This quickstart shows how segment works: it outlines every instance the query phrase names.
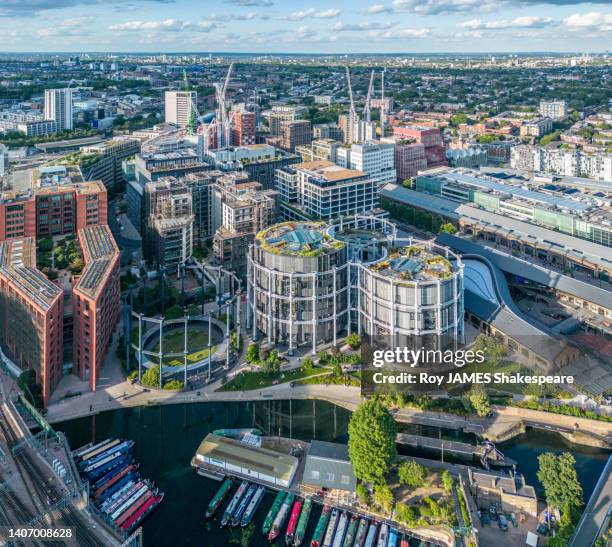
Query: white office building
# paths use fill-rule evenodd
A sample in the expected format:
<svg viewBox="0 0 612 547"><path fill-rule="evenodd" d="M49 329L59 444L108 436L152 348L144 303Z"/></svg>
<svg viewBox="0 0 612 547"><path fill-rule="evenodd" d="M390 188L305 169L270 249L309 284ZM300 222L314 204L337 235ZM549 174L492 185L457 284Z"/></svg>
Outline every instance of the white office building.
<svg viewBox="0 0 612 547"><path fill-rule="evenodd" d="M197 103L197 92L193 91L165 91L165 122L173 124L183 128L187 127L195 104Z"/></svg>
<svg viewBox="0 0 612 547"><path fill-rule="evenodd" d="M49 89L45 90L44 103L44 114L45 120L54 121L57 125L57 131L73 130L73 90L69 88L62 89Z"/></svg>
<svg viewBox="0 0 612 547"><path fill-rule="evenodd" d="M378 187L388 183L394 183L397 176L395 166L395 147L394 143L377 141L370 140L359 144L355 143L348 147L342 147L338 148L336 162L339 166L363 172L375 181Z"/></svg>

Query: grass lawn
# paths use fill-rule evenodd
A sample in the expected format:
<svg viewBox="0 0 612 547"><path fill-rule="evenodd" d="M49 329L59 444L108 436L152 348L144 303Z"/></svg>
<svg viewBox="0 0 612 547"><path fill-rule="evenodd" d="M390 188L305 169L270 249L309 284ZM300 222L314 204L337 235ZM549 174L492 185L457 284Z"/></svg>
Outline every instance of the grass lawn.
<svg viewBox="0 0 612 547"><path fill-rule="evenodd" d="M203 360L209 356L208 341L208 334L206 330L200 330L190 329L188 332L188 349L189 353L187 357L189 363L194 363ZM182 329L179 329L163 337L163 353L182 353L184 346L184 333ZM164 355L163 362L165 366L183 366L183 361L182 357L172 357ZM159 341L153 346L152 351L158 351L159 347ZM157 357L151 356L151 361L158 363ZM210 349L214 355L215 349L214 344Z"/></svg>
<svg viewBox="0 0 612 547"><path fill-rule="evenodd" d="M346 385L359 387L361 385L360 380L360 372L358 377L355 375L359 373L351 373L337 377L333 376L331 370L329 373L316 376L303 378L297 382L303 384L316 385L320 385L324 384L329 385Z"/></svg>
<svg viewBox="0 0 612 547"><path fill-rule="evenodd" d="M287 372L282 372L271 376L259 371L243 371L219 389L218 391L235 391L261 389L272 386L275 380L280 384L305 379L320 374L325 371L319 368L315 368L307 371L302 371L301 369L297 369Z"/></svg>

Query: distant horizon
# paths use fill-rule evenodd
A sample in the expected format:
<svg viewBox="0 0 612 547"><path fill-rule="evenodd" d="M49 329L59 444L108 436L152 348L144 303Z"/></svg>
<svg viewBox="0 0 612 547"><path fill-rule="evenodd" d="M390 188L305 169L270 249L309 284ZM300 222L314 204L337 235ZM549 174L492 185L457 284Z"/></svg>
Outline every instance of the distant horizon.
<svg viewBox="0 0 612 547"><path fill-rule="evenodd" d="M73 53L85 50L95 52L140 52L193 53L215 50L227 50L250 54L347 54L366 50L374 54L391 54L397 50L418 53L451 52L471 52L475 54L497 50L509 53L549 51L563 53L612 50L612 6L609 0L241 0L3 0L0 4L0 34L6 47L16 53L52 52Z"/></svg>
<svg viewBox="0 0 612 547"><path fill-rule="evenodd" d="M198 55L229 56L233 55L259 57L264 56L300 56L329 57L392 56L414 56L418 57L433 56L467 56L514 55L518 56L571 55L575 56L592 55L610 55L609 50L591 51L552 50L514 51L510 50L486 51L425 51L421 52L411 51L401 52L397 51L381 52L293 52L287 51L279 52L263 51L259 52L231 51L187 50L182 51L158 50L60 50L34 51L16 51L0 50L0 55L79 55L92 55L96 54L117 55Z"/></svg>

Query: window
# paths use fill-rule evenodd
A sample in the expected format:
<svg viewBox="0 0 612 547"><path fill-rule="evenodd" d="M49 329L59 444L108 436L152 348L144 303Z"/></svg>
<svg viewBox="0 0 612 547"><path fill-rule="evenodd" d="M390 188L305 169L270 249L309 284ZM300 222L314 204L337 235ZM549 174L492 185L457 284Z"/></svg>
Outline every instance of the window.
<svg viewBox="0 0 612 547"><path fill-rule="evenodd" d="M344 485L349 485L350 483L350 476L346 475L342 475L341 478L341 483Z"/></svg>
<svg viewBox="0 0 612 547"><path fill-rule="evenodd" d="M311 478L313 479L317 479L317 481L320 477L320 472L316 470L312 470L311 473Z"/></svg>
<svg viewBox="0 0 612 547"><path fill-rule="evenodd" d="M335 476L334 473L327 472L326 477L327 482L333 482L335 480Z"/></svg>

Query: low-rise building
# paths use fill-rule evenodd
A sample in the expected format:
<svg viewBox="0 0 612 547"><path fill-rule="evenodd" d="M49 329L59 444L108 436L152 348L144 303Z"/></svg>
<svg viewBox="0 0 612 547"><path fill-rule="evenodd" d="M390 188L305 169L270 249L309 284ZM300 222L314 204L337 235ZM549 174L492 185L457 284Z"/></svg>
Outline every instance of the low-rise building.
<svg viewBox="0 0 612 547"><path fill-rule="evenodd" d="M468 488L476 500L477 506L487 508L495 503L505 512L521 512L534 517L538 517L537 498L534 488L526 484L523 476L511 477L483 471L476 472L468 466Z"/></svg>
<svg viewBox="0 0 612 547"><path fill-rule="evenodd" d="M397 176L395 166L395 144L392 142L374 141L366 141L362 143L353 143L350 147L346 146L337 149L337 154L336 163L343 167L363 172L371 178L374 179L378 186L395 181Z"/></svg>

